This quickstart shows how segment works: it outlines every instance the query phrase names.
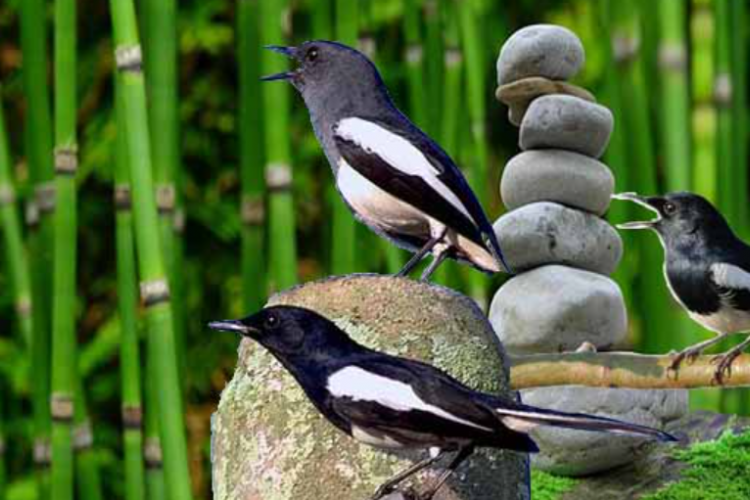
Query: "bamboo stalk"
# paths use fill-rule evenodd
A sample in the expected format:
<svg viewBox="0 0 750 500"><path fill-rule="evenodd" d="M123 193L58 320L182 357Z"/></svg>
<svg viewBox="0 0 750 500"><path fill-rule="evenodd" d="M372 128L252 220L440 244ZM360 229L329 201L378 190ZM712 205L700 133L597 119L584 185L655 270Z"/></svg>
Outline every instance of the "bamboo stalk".
<svg viewBox="0 0 750 500"><path fill-rule="evenodd" d="M356 222L352 214L344 202L332 186L328 190L333 209L331 252L331 272L337 275L348 274L356 271ZM346 0L335 0L335 29L336 39L340 42L355 47L358 39L358 1Z"/></svg>
<svg viewBox="0 0 750 500"><path fill-rule="evenodd" d="M175 181L179 167L179 151L178 110L176 0L145 0L143 4L144 10L145 39L144 47L145 73L149 111L148 116L153 158L152 162L162 246L170 288L180 380L185 380L185 323L181 279L182 273L180 253L181 246L177 241L179 234L174 230L180 196Z"/></svg>
<svg viewBox="0 0 750 500"><path fill-rule="evenodd" d="M155 384L145 383L145 390L146 401L145 410L145 439L143 451L146 470L146 497L150 500L156 499L160 500L169 498L167 494L164 470L162 440L160 439L159 422L160 405L158 391ZM146 373L149 380L158 373L158 367L153 355L146 351Z"/></svg>
<svg viewBox="0 0 750 500"><path fill-rule="evenodd" d="M145 498L145 485L143 456L142 409L139 343L136 317L137 305L137 284L134 239L132 223L132 208L130 183L128 170L127 147L125 141L121 92L116 89L117 124L116 147L114 160L115 170L115 180L114 201L116 214L117 286L119 319L121 327L120 346L121 390L123 431L125 500L141 500ZM158 427L153 433L158 434Z"/></svg>
<svg viewBox="0 0 750 500"><path fill-rule="evenodd" d="M153 187L150 144L144 82L141 66L140 47L136 26L135 10L132 0L110 0L118 71L118 87L122 93L124 115L123 120L132 187L136 243L140 280L140 287L148 330L148 355L153 357L156 367L149 380L158 392L159 403L158 407L160 436L163 444L166 489L171 500L182 500L191 498L183 417L183 406L180 393L181 385L178 374L173 318L161 247L156 202Z"/></svg>
<svg viewBox="0 0 750 500"><path fill-rule="evenodd" d="M263 109L274 111L267 114L263 130L266 159L265 176L269 191L268 206L269 210L268 245L270 285L277 290L287 288L297 282L297 259L294 204L291 191L292 181L291 155L288 123L290 114L289 99L289 85L278 83L269 83L262 86ZM260 0L261 40L264 45L278 45L283 43L282 24L289 17L287 0ZM261 60L262 74L271 74L282 70L288 63L271 51L264 51Z"/></svg>
<svg viewBox="0 0 750 500"><path fill-rule="evenodd" d="M33 338L32 347L32 365L36 368L33 383L34 435L34 461L37 468L39 495L41 499L49 498L49 444L51 423L49 409L50 381L50 344L51 274L52 222L46 205L41 214L36 199L27 204L27 216L31 278ZM52 133L47 74L47 33L43 0L27 0L20 3L20 27L23 58L22 77L27 106L26 135L27 155L31 179L40 198L53 178L52 155Z"/></svg>
<svg viewBox="0 0 750 500"><path fill-rule="evenodd" d="M423 13L425 28L424 46L425 50L425 70L427 77L427 85L422 90L425 94L426 102L430 104L426 108L426 115L427 121L425 130L433 137L438 137L441 131L442 106L438 105L441 101L443 94L444 68L444 58L445 50L443 42L443 28L441 14L441 0L423 0Z"/></svg>
<svg viewBox="0 0 750 500"><path fill-rule="evenodd" d="M240 168L242 183L241 218L243 223L242 234L242 260L243 306L246 311L256 311L263 307L266 294L265 288L264 233L265 206L263 168L264 160L262 128L263 122L260 81L260 38L258 20L259 9L258 0L243 0L238 3L237 26L239 69L239 120Z"/></svg>
<svg viewBox="0 0 750 500"><path fill-rule="evenodd" d="M316 39L330 40L333 29L332 31L332 5L331 0L313 0L311 7L311 12L313 33L313 37Z"/></svg>
<svg viewBox="0 0 750 500"><path fill-rule="evenodd" d="M5 403L4 398L8 391L6 391L2 380L0 380L0 500L6 500L7 469L5 456L6 450L5 430L4 423Z"/></svg>
<svg viewBox="0 0 750 500"><path fill-rule="evenodd" d="M83 386L79 376L76 381L75 408L73 435L73 444L75 455L76 481L78 496L81 500L102 500L102 487L98 459L94 447L94 438L92 426L88 416L88 411Z"/></svg>
<svg viewBox="0 0 750 500"><path fill-rule="evenodd" d="M6 267L9 277L14 300L18 324L22 340L28 347L32 347L33 326L31 313L32 309L30 278L27 257L22 238L19 214L17 210L13 180L11 158L5 126L4 114L2 108L2 101L0 98L0 215L5 246L6 258ZM0 84L0 97L2 96L2 88Z"/></svg>
<svg viewBox="0 0 750 500"><path fill-rule="evenodd" d="M424 64L424 47L422 43L420 16L420 0L406 0L404 4L404 30L406 44L404 58L406 63L410 118L420 127L426 127L428 122L427 118L426 103L427 95L425 91L424 78L425 71Z"/></svg>
<svg viewBox="0 0 750 500"><path fill-rule="evenodd" d="M518 389L564 385L578 385L594 387L648 389L658 389L736 387L750 386L750 355L745 354L737 358L732 366L732 373L724 378L720 387L715 379L716 365L712 356L699 356L695 361L681 365L678 371L671 370L672 356L644 355L627 352L585 353L575 353L525 355L511 358L511 384L514 389Z"/></svg>
<svg viewBox="0 0 750 500"><path fill-rule="evenodd" d="M55 0L54 72L55 90L55 195L53 293L51 414L52 419L52 495L55 500L71 500L75 497L74 482L73 425L76 387L78 379L75 324L76 294L76 247L77 201L75 172L77 167L76 112L76 9L75 0Z"/></svg>
<svg viewBox="0 0 750 500"><path fill-rule="evenodd" d="M748 111L747 60L748 52L747 48L748 32L747 26L748 16L747 11L749 6L744 2L730 2L731 33L732 45L731 49L733 70L732 75L733 100L734 104L732 108L735 135L733 139L734 153L734 161L737 177L734 183L736 208L739 225L738 229L740 234L745 238L750 238L750 208L747 203L748 171Z"/></svg>
<svg viewBox="0 0 750 500"><path fill-rule="evenodd" d="M482 53L484 46L480 19L477 14L477 6L475 1L463 2L457 10L459 18L462 47L465 58L466 80L466 95L472 143L470 147L473 151L470 163L464 166L468 169L468 179L482 206L487 208L488 194L488 148L485 121L486 123L486 85L484 67L484 59ZM470 292L475 301L484 309L488 303L487 290L487 280L485 276L478 272L470 270L469 280Z"/></svg>

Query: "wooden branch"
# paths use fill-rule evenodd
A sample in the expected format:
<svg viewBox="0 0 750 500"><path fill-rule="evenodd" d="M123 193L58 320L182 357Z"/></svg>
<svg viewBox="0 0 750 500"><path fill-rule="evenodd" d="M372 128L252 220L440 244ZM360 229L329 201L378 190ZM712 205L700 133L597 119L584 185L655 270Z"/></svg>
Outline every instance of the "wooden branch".
<svg viewBox="0 0 750 500"><path fill-rule="evenodd" d="M700 356L691 363L685 360L677 372L669 369L673 356L644 355L626 352L599 353L595 352L572 352L556 354L540 354L511 357L511 384L516 389L563 385L579 385L595 387L653 389L750 386L750 355L746 354L739 356L732 365L731 376L725 376L720 385L715 378L716 364L712 362L715 356Z"/></svg>

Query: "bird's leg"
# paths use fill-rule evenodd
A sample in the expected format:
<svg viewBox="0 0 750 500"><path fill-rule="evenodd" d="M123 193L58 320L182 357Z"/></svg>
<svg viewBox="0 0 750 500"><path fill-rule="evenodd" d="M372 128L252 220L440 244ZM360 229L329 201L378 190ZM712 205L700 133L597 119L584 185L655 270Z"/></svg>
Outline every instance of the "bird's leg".
<svg viewBox="0 0 750 500"><path fill-rule="evenodd" d="M421 500L431 500L434 496L447 481L459 466L474 453L474 445L469 445L461 448L440 477L437 482L425 495L421 496Z"/></svg>
<svg viewBox="0 0 750 500"><path fill-rule="evenodd" d="M713 362L718 364L715 375L715 379L718 384L722 384L725 375L730 377L732 368L731 366L734 361L750 344L750 336L742 342L725 353L714 357Z"/></svg>
<svg viewBox="0 0 750 500"><path fill-rule="evenodd" d="M441 242L447 232L447 228L444 228L439 234L431 238L420 250L416 252L399 272L394 276L401 277L408 275L414 268L437 244Z"/></svg>
<svg viewBox="0 0 750 500"><path fill-rule="evenodd" d="M446 451L441 450L437 455L429 457L417 463L402 471L381 485L370 499L371 500L377 500L384 496L393 490L393 488L411 476L428 467L441 459L445 455Z"/></svg>
<svg viewBox="0 0 750 500"><path fill-rule="evenodd" d="M433 260L430 264L425 270L422 274L420 278L421 281L428 281L431 276L437 268L446 258L448 254L447 248L442 251L436 254Z"/></svg>
<svg viewBox="0 0 750 500"><path fill-rule="evenodd" d="M671 370L678 370L680 365L686 358L690 362L694 361L697 356L701 354L702 351L724 339L728 334L719 334L712 338L689 347L685 349L673 357L670 367Z"/></svg>

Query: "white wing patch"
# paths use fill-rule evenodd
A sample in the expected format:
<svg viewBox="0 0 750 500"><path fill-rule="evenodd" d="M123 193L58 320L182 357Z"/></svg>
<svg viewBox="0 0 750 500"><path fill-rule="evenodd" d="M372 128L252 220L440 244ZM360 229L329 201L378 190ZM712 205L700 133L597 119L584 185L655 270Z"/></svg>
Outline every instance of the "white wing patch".
<svg viewBox="0 0 750 500"><path fill-rule="evenodd" d="M328 381L327 388L334 397L348 397L355 401L367 401L374 402L396 411L421 411L430 413L444 419L491 432L492 429L478 425L451 414L440 408L423 401L408 384L387 378L367 371L358 367L351 366L342 369L331 375Z"/></svg>
<svg viewBox="0 0 750 500"><path fill-rule="evenodd" d="M726 263L716 263L711 266L711 275L714 282L720 286L732 289L741 289L750 291L750 273L735 265Z"/></svg>
<svg viewBox="0 0 750 500"><path fill-rule="evenodd" d="M375 123L359 118L353 117L340 120L335 129L335 134L341 138L355 143L370 153L376 154L394 168L409 175L421 177L427 184L470 220L476 224L466 208L454 193L438 177L440 171L428 161L422 152L407 140Z"/></svg>

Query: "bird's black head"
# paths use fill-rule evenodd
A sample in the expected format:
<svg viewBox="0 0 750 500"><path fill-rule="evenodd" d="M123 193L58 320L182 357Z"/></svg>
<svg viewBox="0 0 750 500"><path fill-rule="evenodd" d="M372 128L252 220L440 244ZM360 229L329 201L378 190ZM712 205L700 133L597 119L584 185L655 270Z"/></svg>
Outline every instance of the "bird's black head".
<svg viewBox="0 0 750 500"><path fill-rule="evenodd" d="M318 354L333 351L340 346L354 344L347 335L328 319L308 309L290 306L272 306L239 320L226 320L210 322L208 326L215 330L234 332L253 339L262 345L278 357L287 358L297 356L314 356Z"/></svg>
<svg viewBox="0 0 750 500"><path fill-rule="evenodd" d="M694 235L710 234L726 231L730 231L722 215L706 199L699 195L687 192L668 193L663 196L641 196L634 193L624 193L612 196L616 199L632 201L656 213L656 218L646 221L637 221L618 224L619 229L654 229L667 242Z"/></svg>
<svg viewBox="0 0 750 500"><path fill-rule="evenodd" d="M294 60L297 64L296 69L261 78L265 81L280 80L289 80L302 95L309 107L328 105L332 99L344 100L349 95L353 101L363 98L365 91L370 92L384 88L377 70L372 62L362 53L341 43L322 40L306 41L297 47L266 46L266 48L280 53Z"/></svg>

